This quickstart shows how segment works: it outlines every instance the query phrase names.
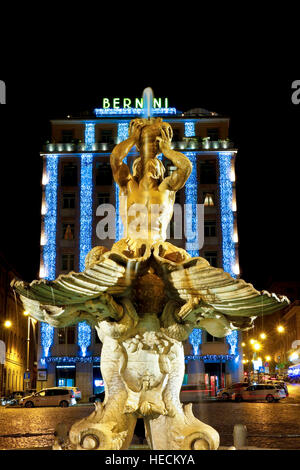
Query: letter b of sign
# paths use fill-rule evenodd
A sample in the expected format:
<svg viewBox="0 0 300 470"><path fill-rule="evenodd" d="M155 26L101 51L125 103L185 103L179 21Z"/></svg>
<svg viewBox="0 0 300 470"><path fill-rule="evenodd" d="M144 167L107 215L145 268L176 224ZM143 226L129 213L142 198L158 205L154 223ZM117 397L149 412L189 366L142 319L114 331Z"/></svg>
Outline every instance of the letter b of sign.
<svg viewBox="0 0 300 470"><path fill-rule="evenodd" d="M6 104L6 88L5 84L1 79L0 81L0 104Z"/></svg>

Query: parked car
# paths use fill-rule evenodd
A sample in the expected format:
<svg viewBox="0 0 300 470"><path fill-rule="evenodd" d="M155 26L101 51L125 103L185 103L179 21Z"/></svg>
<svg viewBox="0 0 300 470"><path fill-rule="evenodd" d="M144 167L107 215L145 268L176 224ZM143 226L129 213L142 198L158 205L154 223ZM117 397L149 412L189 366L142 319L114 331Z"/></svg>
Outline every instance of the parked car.
<svg viewBox="0 0 300 470"><path fill-rule="evenodd" d="M15 405L17 404L17 400L10 395L9 396L5 396L0 398L0 402L2 406L8 406Z"/></svg>
<svg viewBox="0 0 300 470"><path fill-rule="evenodd" d="M89 397L89 402L94 403L97 401L103 402L105 397L105 391L102 391L102 392L95 394Z"/></svg>
<svg viewBox="0 0 300 470"><path fill-rule="evenodd" d="M76 401L80 401L82 397L82 395L80 389L77 387L61 386L59 387L54 387L59 389L63 388L64 389L69 389L74 391Z"/></svg>
<svg viewBox="0 0 300 470"><path fill-rule="evenodd" d="M20 406L28 408L34 407L45 406L55 406L66 407L71 406L76 404L75 394L73 390L67 388L57 387L50 388L44 389L36 393L26 397L22 398L19 402Z"/></svg>
<svg viewBox="0 0 300 470"><path fill-rule="evenodd" d="M265 400L270 403L275 401L277 402L281 399L286 398L285 390L278 388L274 385L268 384L255 384L257 385L252 385L246 388L247 389L242 389L232 394L232 400L239 401L258 401Z"/></svg>
<svg viewBox="0 0 300 470"><path fill-rule="evenodd" d="M14 391L9 395L0 399L1 401L1 405L6 406L13 406L18 404L20 399L25 396L26 393L23 391Z"/></svg>
<svg viewBox="0 0 300 470"><path fill-rule="evenodd" d="M217 393L217 398L220 399L225 400L229 400L231 399L233 394L245 389L249 386L249 383L247 382L238 382L240 383L235 383L226 388L220 389Z"/></svg>
<svg viewBox="0 0 300 470"><path fill-rule="evenodd" d="M289 395L288 388L285 382L283 381L273 380L269 380L265 383L274 385L278 388L281 388L285 390L286 396L288 396Z"/></svg>
<svg viewBox="0 0 300 470"><path fill-rule="evenodd" d="M17 401L24 397L26 395L25 391L15 391L13 392L12 392L11 396L12 398L17 400Z"/></svg>

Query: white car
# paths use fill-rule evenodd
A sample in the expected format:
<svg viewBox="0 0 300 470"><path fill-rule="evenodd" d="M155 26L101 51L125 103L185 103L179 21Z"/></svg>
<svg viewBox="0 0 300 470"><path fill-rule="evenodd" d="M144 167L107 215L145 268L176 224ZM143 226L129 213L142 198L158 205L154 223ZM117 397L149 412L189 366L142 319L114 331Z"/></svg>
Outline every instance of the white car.
<svg viewBox="0 0 300 470"><path fill-rule="evenodd" d="M77 387L65 386L62 386L58 387L54 387L52 388L62 389L66 389L73 390L75 395L76 400L79 401L81 400L82 396L80 389Z"/></svg>
<svg viewBox="0 0 300 470"><path fill-rule="evenodd" d="M216 397L219 399L224 400L230 400L233 394L236 393L237 393L241 390L243 390L249 386L249 383L243 382L238 382L240 383L235 383L226 388L225 388L218 390Z"/></svg>
<svg viewBox="0 0 300 470"><path fill-rule="evenodd" d="M55 406L66 407L76 405L76 400L74 391L66 388L58 387L54 387L52 388L44 389L40 391L29 396L23 398L19 401L19 405L26 408L48 406Z"/></svg>
<svg viewBox="0 0 300 470"><path fill-rule="evenodd" d="M270 403L275 401L276 403L281 399L286 398L286 394L284 389L280 389L273 385L263 384L258 384L256 385L252 385L243 390L238 391L232 395L232 400L239 401L256 401L265 400Z"/></svg>

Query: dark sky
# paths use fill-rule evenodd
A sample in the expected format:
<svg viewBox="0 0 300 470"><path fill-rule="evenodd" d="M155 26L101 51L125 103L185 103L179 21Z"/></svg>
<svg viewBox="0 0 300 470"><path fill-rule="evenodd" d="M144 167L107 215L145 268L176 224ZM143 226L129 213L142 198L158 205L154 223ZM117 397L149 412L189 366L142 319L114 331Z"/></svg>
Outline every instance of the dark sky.
<svg viewBox="0 0 300 470"><path fill-rule="evenodd" d="M237 158L237 192L241 277L250 282L260 289L267 287L271 279L282 280L299 279L299 231L298 224L299 212L300 106L293 105L291 99L291 84L298 77L283 78L273 73L239 73L232 68L228 74L218 71L204 72L183 68L180 73L160 71L151 74L146 70L141 74L133 70L120 74L120 69L112 64L109 69L101 68L88 72L83 68L74 66L65 70L48 73L29 71L21 80L18 75L4 74L0 77L7 85L7 105L0 106L1 210L1 250L26 280L36 278L39 266L41 170L40 148L49 135L49 119L101 106L103 97L139 97L145 87L151 86L156 97L169 97L169 105L183 111L197 106L228 115L231 119L230 136L239 150Z"/></svg>

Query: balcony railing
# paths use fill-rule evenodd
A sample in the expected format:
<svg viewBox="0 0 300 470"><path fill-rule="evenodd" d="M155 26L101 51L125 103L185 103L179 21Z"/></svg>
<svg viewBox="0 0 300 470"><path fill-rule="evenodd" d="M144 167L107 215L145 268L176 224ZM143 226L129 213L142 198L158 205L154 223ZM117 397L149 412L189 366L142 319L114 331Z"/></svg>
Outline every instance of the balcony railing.
<svg viewBox="0 0 300 470"><path fill-rule="evenodd" d="M113 148L118 142L104 143L97 143L90 145L83 143L48 143L43 146L43 152L48 153L73 153L96 152L110 152ZM209 141L201 142L197 140L190 140L186 139L186 140L171 142L171 149L182 150L198 150L203 151L208 150L212 151L217 150L221 151L224 150L233 149L234 145L233 142L227 140Z"/></svg>

